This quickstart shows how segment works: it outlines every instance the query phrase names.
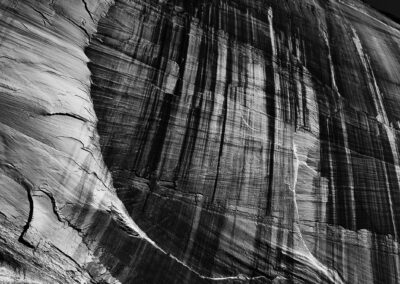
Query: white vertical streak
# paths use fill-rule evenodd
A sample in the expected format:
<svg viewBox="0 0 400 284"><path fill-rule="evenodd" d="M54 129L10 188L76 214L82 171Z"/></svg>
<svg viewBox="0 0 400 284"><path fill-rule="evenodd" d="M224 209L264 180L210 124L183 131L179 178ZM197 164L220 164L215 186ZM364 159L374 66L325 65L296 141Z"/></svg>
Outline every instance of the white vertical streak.
<svg viewBox="0 0 400 284"><path fill-rule="evenodd" d="M374 105L378 115L376 119L382 123L389 124L387 116L383 103L383 97L381 92L379 88L372 68L370 62L368 55L364 53L364 51L359 37L354 27L351 27L353 34L353 41L355 45L363 66L365 68L366 74L368 78L368 84L369 88L372 93L372 97L374 102Z"/></svg>

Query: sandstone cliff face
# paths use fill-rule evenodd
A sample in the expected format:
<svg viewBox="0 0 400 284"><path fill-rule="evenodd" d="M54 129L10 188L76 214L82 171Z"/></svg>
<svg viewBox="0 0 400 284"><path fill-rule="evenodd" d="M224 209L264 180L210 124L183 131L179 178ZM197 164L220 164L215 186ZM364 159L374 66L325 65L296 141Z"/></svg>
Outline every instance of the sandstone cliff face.
<svg viewBox="0 0 400 284"><path fill-rule="evenodd" d="M22 281L44 283L208 283L216 281L226 283L399 283L400 265L398 241L400 226L400 74L400 26L355 0L253 0L204 0L200 1L136 0L5 1L0 1L0 173L0 281Z"/></svg>

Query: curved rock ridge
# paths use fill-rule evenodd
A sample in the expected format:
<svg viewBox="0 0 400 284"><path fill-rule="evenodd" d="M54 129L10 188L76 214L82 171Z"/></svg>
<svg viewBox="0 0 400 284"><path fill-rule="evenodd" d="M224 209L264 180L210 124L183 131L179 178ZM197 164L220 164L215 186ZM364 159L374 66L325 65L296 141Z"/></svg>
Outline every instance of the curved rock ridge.
<svg viewBox="0 0 400 284"><path fill-rule="evenodd" d="M90 95L90 72L87 66L88 59L83 50L89 42L89 37L96 30L98 21L113 3L109 1L0 1L0 65L2 71L0 77L0 283L114 283L131 282L127 276L135 262L139 271L145 271L149 263L142 260L141 255L153 256L159 260L166 259L183 271L182 265L174 261L142 232L131 219L124 206L115 193L110 175L102 159L96 127L97 120Z"/></svg>
<svg viewBox="0 0 400 284"><path fill-rule="evenodd" d="M356 0L199 0L68 0L0 1L0 170L0 282L61 283L399 283L400 265L398 241L400 221L399 155L400 139L400 58L400 26Z"/></svg>

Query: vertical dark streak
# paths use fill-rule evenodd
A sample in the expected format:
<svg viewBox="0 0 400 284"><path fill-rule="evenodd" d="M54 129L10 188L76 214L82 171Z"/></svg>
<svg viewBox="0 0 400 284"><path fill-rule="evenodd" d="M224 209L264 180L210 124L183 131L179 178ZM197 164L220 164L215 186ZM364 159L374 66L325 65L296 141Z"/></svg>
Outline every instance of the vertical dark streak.
<svg viewBox="0 0 400 284"><path fill-rule="evenodd" d="M228 38L227 55L227 61L226 70L227 68L226 76L226 80L224 92L223 112L223 116L222 129L220 143L218 159L217 166L217 172L215 180L214 185L211 201L213 203L215 199L216 190L217 190L219 176L220 174L221 158L223 153L223 149L225 136L227 116L228 106L228 96L231 80L232 82L232 73L233 71L231 67L233 65L232 58L232 52L230 46L229 40Z"/></svg>
<svg viewBox="0 0 400 284"><path fill-rule="evenodd" d="M267 112L270 118L268 133L270 140L269 166L268 179L268 185L266 205L266 216L271 215L272 211L272 198L273 188L274 168L274 164L275 142L275 126L276 116L275 101L275 96L280 95L275 93L275 89L272 93L272 98L268 107L267 103ZM274 72L278 72L278 70L273 70L273 66L272 68L271 77L274 81ZM274 86L276 82L273 82ZM268 71L265 73L268 74Z"/></svg>
<svg viewBox="0 0 400 284"><path fill-rule="evenodd" d="M23 228L23 230L19 238L18 239L19 242L31 248L34 248L34 246L30 243L24 239L24 237L28 230L30 226L31 222L33 218L34 205L33 200L31 193L31 190L29 186L26 182L22 181L21 184L25 189L26 190L29 203L29 212L28 219L26 223Z"/></svg>

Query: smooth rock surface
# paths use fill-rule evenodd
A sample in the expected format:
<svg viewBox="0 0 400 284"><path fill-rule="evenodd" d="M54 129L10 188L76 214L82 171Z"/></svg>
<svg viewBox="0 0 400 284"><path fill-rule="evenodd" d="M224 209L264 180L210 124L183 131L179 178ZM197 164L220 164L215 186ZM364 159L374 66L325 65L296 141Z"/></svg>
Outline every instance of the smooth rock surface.
<svg viewBox="0 0 400 284"><path fill-rule="evenodd" d="M0 281L23 281L31 283L245 283L399 283L400 265L398 241L400 230L400 56L400 26L356 0L200 0L128 0L4 1L0 2L0 253Z"/></svg>

